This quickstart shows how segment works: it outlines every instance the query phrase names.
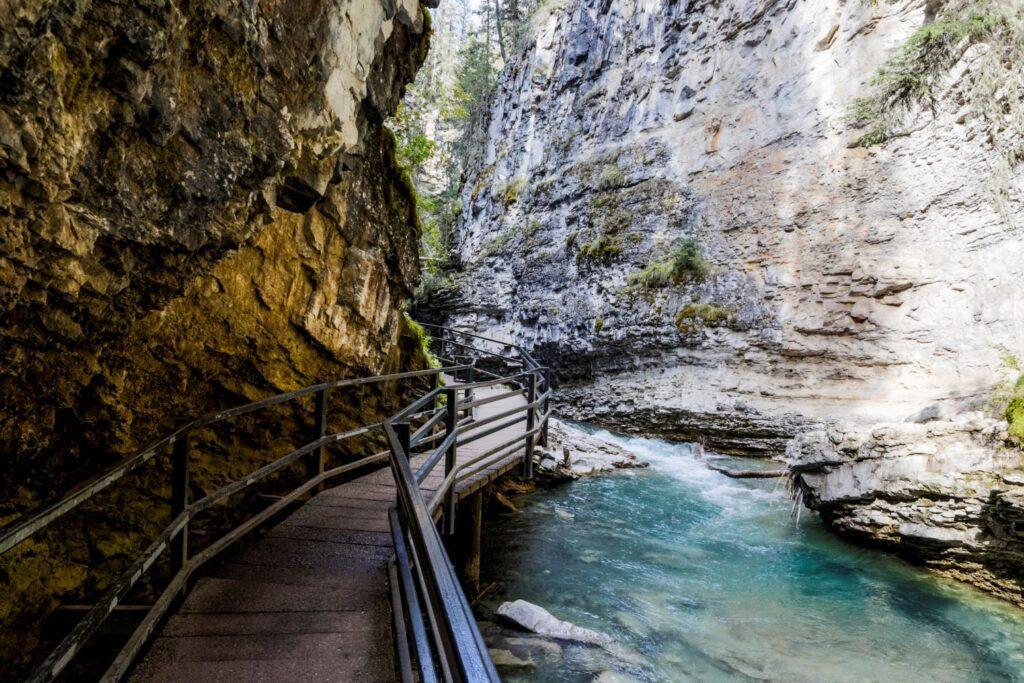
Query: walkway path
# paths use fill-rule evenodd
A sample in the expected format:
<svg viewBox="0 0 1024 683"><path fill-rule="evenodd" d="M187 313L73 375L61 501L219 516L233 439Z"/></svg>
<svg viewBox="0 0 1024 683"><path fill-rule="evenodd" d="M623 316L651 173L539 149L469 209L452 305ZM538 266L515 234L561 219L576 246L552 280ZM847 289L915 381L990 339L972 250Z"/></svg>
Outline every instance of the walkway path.
<svg viewBox="0 0 1024 683"><path fill-rule="evenodd" d="M171 617L132 677L134 681L198 683L209 681L361 681L396 681L387 568L393 549L386 513L397 495L390 468L385 468L319 494L268 532L266 537L234 555L218 569L198 581L177 613ZM461 498L519 465L523 454L520 450L456 487ZM463 462L526 430L522 422L458 449L458 461ZM525 405L525 397L517 395L477 407L477 419ZM422 490L427 500L443 481L443 460L425 481ZM507 391L500 386L477 389L477 399Z"/></svg>

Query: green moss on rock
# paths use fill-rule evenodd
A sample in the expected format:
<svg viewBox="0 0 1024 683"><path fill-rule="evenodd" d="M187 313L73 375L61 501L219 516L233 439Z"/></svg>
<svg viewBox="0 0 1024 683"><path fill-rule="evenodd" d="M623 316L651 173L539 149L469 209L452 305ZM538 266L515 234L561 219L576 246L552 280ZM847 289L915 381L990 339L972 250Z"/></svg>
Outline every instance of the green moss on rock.
<svg viewBox="0 0 1024 683"><path fill-rule="evenodd" d="M718 327L728 324L734 315L732 309L714 304L694 303L685 306L676 314L675 325L680 333L687 336L698 332L706 327Z"/></svg>
<svg viewBox="0 0 1024 683"><path fill-rule="evenodd" d="M668 257L650 264L642 270L629 276L628 281L629 285L652 289L665 287L671 284L678 284L704 280L710 271L710 266L702 254L698 243L692 238L688 238L681 241L671 252Z"/></svg>
<svg viewBox="0 0 1024 683"><path fill-rule="evenodd" d="M576 256L577 262L584 263L589 262L609 265L622 251L622 243L617 235L602 233L594 239L582 246Z"/></svg>
<svg viewBox="0 0 1024 683"><path fill-rule="evenodd" d="M1008 433L1012 440L1019 444L1024 444L1024 374L1017 381L1013 388L1004 414L1009 426Z"/></svg>

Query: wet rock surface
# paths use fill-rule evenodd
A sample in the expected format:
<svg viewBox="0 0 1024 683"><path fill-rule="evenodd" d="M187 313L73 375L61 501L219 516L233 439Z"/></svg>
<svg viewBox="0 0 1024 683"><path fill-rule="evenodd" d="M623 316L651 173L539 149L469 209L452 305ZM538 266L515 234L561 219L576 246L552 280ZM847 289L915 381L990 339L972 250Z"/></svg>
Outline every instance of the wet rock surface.
<svg viewBox="0 0 1024 683"><path fill-rule="evenodd" d="M529 632L557 639L606 647L613 642L609 636L556 618L546 610L539 606L524 600L518 600L501 604L496 611L496 615L516 626Z"/></svg>
<svg viewBox="0 0 1024 683"><path fill-rule="evenodd" d="M641 460L633 453L611 442L598 438L575 426L554 418L549 421L549 444L547 448L537 447L535 453L537 474L555 480L571 480L586 476L610 472L618 469L647 467L647 463Z"/></svg>
<svg viewBox="0 0 1024 683"><path fill-rule="evenodd" d="M884 547L939 572L971 583L1024 607L1024 536L1018 523L1024 518L1024 460L1019 450L1003 447L1006 423L977 414L963 414L954 418L923 423L894 423L863 427L838 425L802 434L790 444L785 458L803 503L820 512L827 523L841 534Z"/></svg>

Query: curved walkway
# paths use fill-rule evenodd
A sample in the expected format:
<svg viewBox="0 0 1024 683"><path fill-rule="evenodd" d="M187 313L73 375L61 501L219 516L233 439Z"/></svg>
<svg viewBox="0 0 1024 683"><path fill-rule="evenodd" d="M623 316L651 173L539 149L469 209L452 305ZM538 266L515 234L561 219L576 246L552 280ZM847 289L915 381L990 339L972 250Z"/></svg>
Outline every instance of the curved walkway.
<svg viewBox="0 0 1024 683"><path fill-rule="evenodd" d="M203 681L396 681L387 563L394 553L387 512L394 503L397 490L389 467L316 495L251 546L232 557L209 575L198 580L178 611L169 620L134 673L131 680L192 683ZM456 485L457 496L465 497L522 463L522 448ZM519 423L458 448L458 462L464 462L525 431L524 423ZM480 419L527 404L522 394L478 406L475 416ZM420 489L429 497L442 484L444 467L435 467ZM504 386L478 388L477 399L508 391Z"/></svg>

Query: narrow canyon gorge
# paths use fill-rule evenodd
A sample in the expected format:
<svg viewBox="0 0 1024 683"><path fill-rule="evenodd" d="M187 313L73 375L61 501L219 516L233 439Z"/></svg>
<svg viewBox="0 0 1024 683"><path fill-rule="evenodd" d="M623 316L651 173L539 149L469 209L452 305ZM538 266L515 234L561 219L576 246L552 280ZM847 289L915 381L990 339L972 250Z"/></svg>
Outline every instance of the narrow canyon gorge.
<svg viewBox="0 0 1024 683"><path fill-rule="evenodd" d="M704 442L717 451L780 457L789 463L800 498L844 534L885 547L1024 605L1023 462L994 403L999 385L1018 378L1003 362L1023 351L1024 177L1017 162L1024 140L1019 69L1006 61L1021 52L1020 38L958 37L925 101L914 101L880 141L854 110L879 90L879 79L922 33L985 11L1020 17L1020 3L805 1L629 2L562 2L535 16L529 46L510 59L499 79L482 158L463 188L457 266L433 303L452 323L487 335L514 338L558 370L561 414L630 432Z"/></svg>
<svg viewBox="0 0 1024 683"><path fill-rule="evenodd" d="M135 566L143 567L103 616L161 604L163 586L180 579L177 610L197 582L181 568L193 549L280 503L238 548L253 555L256 541L288 546L250 572L284 573L290 591L318 576L340 592L317 594L293 636L310 635L328 601L373 593L381 606L345 607L334 637L360 615L382 619L360 637L386 653L366 680L400 678L405 608L437 630L436 606L460 617L490 668L534 680L805 680L854 680L950 672L950 680L1000 680L1024 659L1014 643L1024 584L1024 0L0 0L0 601L0 679L21 680L80 616ZM868 655L899 640L857 612L902 586L912 607L892 598L872 613L932 667L893 657L872 670ZM459 474L456 446L488 447L511 428L524 431L500 465ZM834 662L793 658L833 610L844 639ZM97 494L68 503L27 533L17 527L62 496L95 484ZM171 439L109 484L103 476L185 424L184 448ZM307 519L295 538L271 538L287 512ZM530 640L524 622L587 637ZM242 668L212 679L300 680ZM166 617L144 635L166 641L211 633L161 633ZM313 647L334 677L339 647ZM152 545L184 554L139 561ZM334 491L316 477L342 463ZM192 421L236 409L237 422ZM329 571L361 571L354 589ZM326 383L363 378L329 398ZM430 659L460 639L436 636ZM316 658L287 647L288 666ZM243 657L224 645L210 661ZM226 601L208 614L242 614ZM236 407L266 399L265 413ZM352 483L358 507L338 493Z"/></svg>

